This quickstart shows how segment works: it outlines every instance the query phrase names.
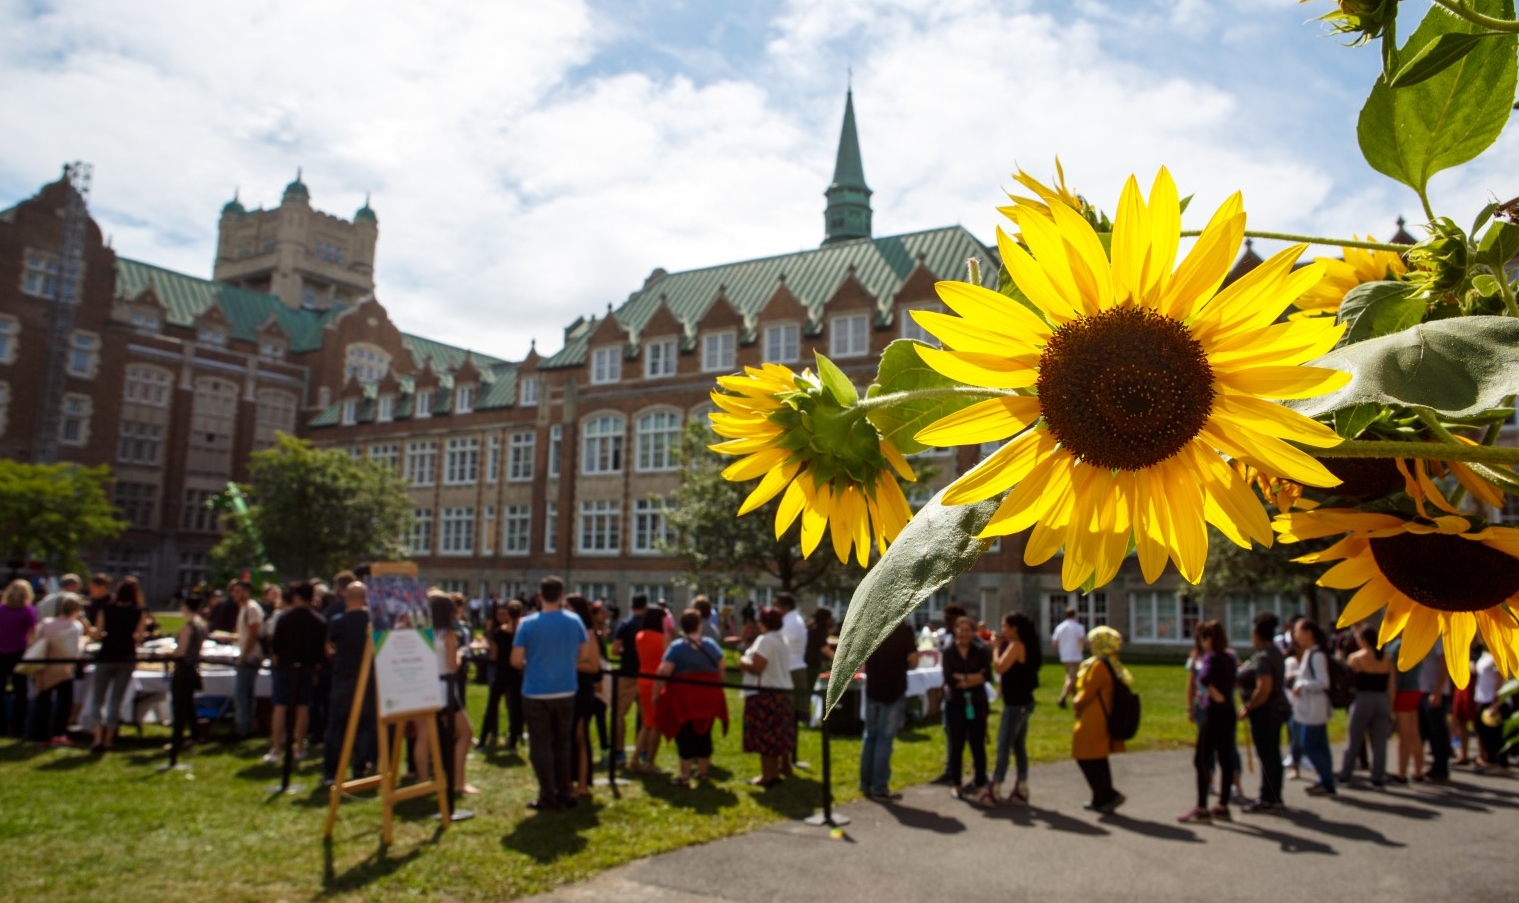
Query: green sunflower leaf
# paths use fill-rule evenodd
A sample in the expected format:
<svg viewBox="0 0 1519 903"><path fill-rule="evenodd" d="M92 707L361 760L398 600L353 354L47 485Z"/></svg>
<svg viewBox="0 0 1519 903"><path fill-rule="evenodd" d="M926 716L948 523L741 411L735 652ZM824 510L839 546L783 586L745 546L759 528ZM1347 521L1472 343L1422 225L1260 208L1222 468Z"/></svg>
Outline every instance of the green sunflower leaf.
<svg viewBox="0 0 1519 903"><path fill-rule="evenodd" d="M827 693L827 707L835 705L867 658L912 610L974 564L988 544L976 535L986 527L1001 501L1000 497L964 506L943 506L941 491L918 511L881 558L869 570L857 588L846 611Z"/></svg>
<svg viewBox="0 0 1519 903"><path fill-rule="evenodd" d="M1286 402L1287 406L1311 418L1361 404L1377 404L1424 407L1452 417L1466 417L1503 405L1506 397L1519 392L1519 319L1494 316L1471 316L1429 322L1395 333L1339 348L1309 364L1351 372L1354 378L1345 388L1324 396Z"/></svg>
<svg viewBox="0 0 1519 903"><path fill-rule="evenodd" d="M1364 157L1374 169L1412 188L1423 198L1430 178L1437 172L1470 161L1492 145L1509 119L1519 73L1515 35L1484 38L1452 64L1407 87L1391 88L1385 74L1377 80L1359 116L1357 135ZM1425 48L1446 35L1474 35L1483 29L1434 5L1397 57L1408 60L1410 48ZM1471 0L1476 11L1500 18L1513 19L1513 0ZM1445 37L1446 43L1459 44L1462 39Z"/></svg>
<svg viewBox="0 0 1519 903"><path fill-rule="evenodd" d="M1491 266L1496 270L1500 270L1519 253L1519 227L1504 221L1493 221L1480 240L1477 260Z"/></svg>
<svg viewBox="0 0 1519 903"><path fill-rule="evenodd" d="M920 453L928 448L914 438L917 433L943 417L984 399L970 394L959 396L925 397L869 410L867 418L904 455ZM869 398L900 392L962 387L961 383L939 373L926 364L916 350L917 342L899 339L888 345L881 358L876 381L866 392Z"/></svg>
<svg viewBox="0 0 1519 903"><path fill-rule="evenodd" d="M1377 281L1359 284L1345 295L1338 313L1338 320L1349 325L1341 341L1343 346L1402 331L1421 322L1426 309L1426 302L1416 295L1416 287L1410 283L1395 281Z"/></svg>
<svg viewBox="0 0 1519 903"><path fill-rule="evenodd" d="M825 390L832 395L835 402L843 407L853 406L858 400L858 392L854 385L838 366L818 351L815 355L819 373L819 378Z"/></svg>
<svg viewBox="0 0 1519 903"><path fill-rule="evenodd" d="M1388 80L1388 84L1395 89L1409 87L1430 78L1453 65L1477 47L1478 43L1490 34L1470 34L1462 32L1448 32L1438 36L1418 49L1413 56L1400 64L1396 73Z"/></svg>

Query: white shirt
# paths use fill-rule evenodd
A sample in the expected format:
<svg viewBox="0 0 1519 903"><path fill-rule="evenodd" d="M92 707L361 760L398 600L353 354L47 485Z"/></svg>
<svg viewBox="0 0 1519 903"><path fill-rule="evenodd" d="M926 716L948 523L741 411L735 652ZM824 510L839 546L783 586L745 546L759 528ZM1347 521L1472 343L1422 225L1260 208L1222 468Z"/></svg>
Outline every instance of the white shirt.
<svg viewBox="0 0 1519 903"><path fill-rule="evenodd" d="M1332 712L1328 692L1330 678L1328 657L1322 650L1315 648L1305 654L1296 675L1291 701L1294 721L1302 725L1315 726L1328 724Z"/></svg>
<svg viewBox="0 0 1519 903"><path fill-rule="evenodd" d="M1490 651L1484 650L1476 663L1476 680L1474 690L1474 700L1480 706L1488 706L1494 702L1499 688L1500 678L1495 661Z"/></svg>
<svg viewBox="0 0 1519 903"><path fill-rule="evenodd" d="M1079 662L1083 660L1083 642L1087 633L1079 621L1065 618L1057 627L1052 636L1052 641L1057 648L1061 663Z"/></svg>
<svg viewBox="0 0 1519 903"><path fill-rule="evenodd" d="M793 686L790 670L787 666L789 653L780 633L768 632L760 635L747 651L745 655L756 654L766 659L766 667L760 674L744 673L743 682L746 687L765 687L790 690ZM751 691L745 695L753 695Z"/></svg>
<svg viewBox="0 0 1519 903"><path fill-rule="evenodd" d="M251 600L240 608L236 626L236 635L240 650L251 648L251 652L246 656L240 656L240 660L246 663L260 662L263 656L255 639L259 636L264 618L262 609L257 602Z"/></svg>
<svg viewBox="0 0 1519 903"><path fill-rule="evenodd" d="M805 657L807 638L807 629L801 616L797 611L793 610L784 614L782 627L779 634L789 652L789 669L792 671L806 669Z"/></svg>

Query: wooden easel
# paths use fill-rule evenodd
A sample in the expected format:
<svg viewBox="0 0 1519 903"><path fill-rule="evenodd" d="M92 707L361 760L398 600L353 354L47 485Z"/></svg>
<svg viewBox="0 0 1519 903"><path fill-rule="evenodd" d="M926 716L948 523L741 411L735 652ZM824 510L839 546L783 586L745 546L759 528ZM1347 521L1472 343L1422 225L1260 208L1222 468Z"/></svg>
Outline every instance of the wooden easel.
<svg viewBox="0 0 1519 903"><path fill-rule="evenodd" d="M379 789L382 808L382 842L388 846L393 842L393 812L395 803L436 793L442 829L450 825L450 810L446 782L439 779L444 767L434 709L410 712L394 713L387 717L380 717L378 692L375 700L378 741L378 774L368 777L344 781L343 776L349 773L354 744L368 687L375 651L373 635L371 630L367 636L354 699L350 711L338 765L337 779L332 787L323 837L331 838L343 794ZM390 742L391 728L419 718L424 722L427 742L431 753L433 778L398 790L400 761Z"/></svg>

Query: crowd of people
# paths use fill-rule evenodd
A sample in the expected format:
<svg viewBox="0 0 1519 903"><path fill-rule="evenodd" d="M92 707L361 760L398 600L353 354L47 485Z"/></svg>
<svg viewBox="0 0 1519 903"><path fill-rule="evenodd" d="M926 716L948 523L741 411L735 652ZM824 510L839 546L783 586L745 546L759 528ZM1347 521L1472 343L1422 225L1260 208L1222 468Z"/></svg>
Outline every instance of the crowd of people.
<svg viewBox="0 0 1519 903"><path fill-rule="evenodd" d="M714 729L729 730L727 646L739 649L742 749L757 758L753 786L770 789L788 778L796 758L799 723L811 718L815 683L831 665L837 625L826 608L805 621L790 594L777 594L771 607L719 611L702 595L683 613L635 594L625 616L548 576L531 596L475 605L456 592L428 591L443 706L438 716L444 762L432 763L423 721L413 720L401 735L407 770L425 781L438 766L458 793L478 793L466 776L470 748L525 747L538 787L533 810L568 809L592 793L595 769L615 764L634 774L660 774L660 746L675 741L674 785L709 782ZM1188 718L1196 725L1194 805L1178 817L1187 823L1229 820L1234 805L1251 814L1283 809L1285 778L1311 768L1310 795L1336 795L1364 769L1368 786L1449 780L1451 765L1506 769L1502 723L1513 705L1499 697L1500 674L1491 654L1474 642L1471 685L1453 689L1438 642L1416 669L1397 670L1398 644L1379 648L1376 627L1362 624L1333 638L1314 620L1265 613L1254 620L1250 656L1243 662L1218 620L1196 625L1185 690ZM202 741L196 703L205 642L219 641L235 671L232 740L251 738L257 725L255 685L266 663L271 672L268 763L308 756L311 743L321 743L323 783L338 780L339 758L354 701L363 694L350 758L356 778L379 764L373 689L358 682L370 629L368 588L346 571L333 579L256 588L243 579L218 592L183 596L170 685L175 749ZM946 742L941 783L957 797L982 806L1030 803L1028 737L1046 644L1029 616L1012 612L992 631L950 603L937 630L899 625L866 660L858 788L868 799L899 799L891 785L893 744L907 721L908 676L930 652L942 670L940 713ZM28 581L13 580L0 600L0 682L6 733L47 747L73 745L73 725L98 754L112 750L142 640L158 631L136 580L67 575L40 601ZM1084 627L1072 608L1047 639L1064 672L1057 707L1074 709L1071 751L1092 792L1086 808L1108 814L1126 801L1114 785L1109 756L1125 747L1113 718L1132 692L1133 676L1120 659L1122 636L1109 626ZM1259 791L1244 795L1239 723L1248 724L1249 753L1259 764ZM471 664L489 693L477 732L466 705ZM1348 707L1348 742L1336 762L1327 728L1336 707ZM992 760L986 753L994 698L1002 705ZM90 669L82 668L86 643L98 643Z"/></svg>

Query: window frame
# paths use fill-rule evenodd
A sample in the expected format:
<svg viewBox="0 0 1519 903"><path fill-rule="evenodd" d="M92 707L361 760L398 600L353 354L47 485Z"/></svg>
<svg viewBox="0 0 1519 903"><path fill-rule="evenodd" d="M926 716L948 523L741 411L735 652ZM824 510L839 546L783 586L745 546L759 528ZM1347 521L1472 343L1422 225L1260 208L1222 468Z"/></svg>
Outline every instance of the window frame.
<svg viewBox="0 0 1519 903"><path fill-rule="evenodd" d="M618 474L622 473L626 465L625 461L627 425L626 417L619 413L604 412L588 416L582 424L581 433L580 474L586 476L597 476ZM609 431L604 435L598 431L593 433L593 427L599 424L616 424L615 432ZM593 458L599 462L608 462L606 466L593 469L588 466ZM600 444L599 450L593 455L591 448L593 442Z"/></svg>
<svg viewBox="0 0 1519 903"><path fill-rule="evenodd" d="M59 444L71 447L83 447L89 444L91 422L93 415L93 400L91 396L79 393L67 393L63 396L59 426ZM70 438L69 433L70 422L77 422L76 435ZM71 402L77 404L81 410L71 413L69 408Z"/></svg>
<svg viewBox="0 0 1519 903"><path fill-rule="evenodd" d="M450 437L444 441L444 466L442 486L461 486L476 485L479 477L479 452L480 444L478 436Z"/></svg>
<svg viewBox="0 0 1519 903"><path fill-rule="evenodd" d="M652 496L634 500L629 555L649 556L663 554L656 544L659 539L673 539L674 535L669 526L668 515L674 506L668 497Z"/></svg>
<svg viewBox="0 0 1519 903"><path fill-rule="evenodd" d="M678 345L675 337L661 337L645 342L644 378L649 379L662 379L676 376L678 367Z"/></svg>
<svg viewBox="0 0 1519 903"><path fill-rule="evenodd" d="M640 413L635 420L634 433L635 457L634 472L645 473L673 472L679 469L672 450L678 445L683 422L680 410L669 408L661 408ZM674 417L674 427L667 426L661 429L645 429L644 422L660 416ZM653 461L656 452L662 453L664 461L663 466L656 466ZM659 436L664 436L664 446L656 449L652 440ZM652 441L646 442L646 437Z"/></svg>
<svg viewBox="0 0 1519 903"><path fill-rule="evenodd" d="M22 329L21 323L18 317L6 314L0 314L0 365L9 365L15 362L19 348Z"/></svg>
<svg viewBox="0 0 1519 903"><path fill-rule="evenodd" d="M591 349L590 374L589 380L591 385L606 385L615 384L621 381L621 367L623 354L620 346L602 346Z"/></svg>
<svg viewBox="0 0 1519 903"><path fill-rule="evenodd" d="M513 504L504 506L501 523L501 554L516 557L531 555L532 509L531 504Z"/></svg>
<svg viewBox="0 0 1519 903"><path fill-rule="evenodd" d="M871 317L869 313L858 312L837 314L829 319L829 353L831 358L847 358L862 357L869 354L870 344ZM853 326L856 323L862 324L857 337L854 333ZM853 347L853 341L856 337L861 340L861 347L857 348ZM846 347L843 340L847 340L850 344Z"/></svg>
<svg viewBox="0 0 1519 903"><path fill-rule="evenodd" d="M508 435L506 481L512 483L531 482L534 477L536 448L536 430L516 430Z"/></svg>
<svg viewBox="0 0 1519 903"><path fill-rule="evenodd" d="M703 373L731 373L736 367L737 343L737 329L727 329L703 334L701 338L701 368ZM713 342L719 343L715 353L713 349ZM721 359L726 355L726 363Z"/></svg>
<svg viewBox="0 0 1519 903"><path fill-rule="evenodd" d="M539 402L540 385L538 376L523 377L518 387L518 404L522 407L536 407Z"/></svg>
<svg viewBox="0 0 1519 903"><path fill-rule="evenodd" d="M763 349L765 362L790 364L800 362L802 330L801 323L794 321L786 321L766 325L763 334ZM781 338L782 349L779 353L772 345L773 331L788 331L789 335ZM788 341L793 346L788 356L784 350L784 345Z"/></svg>
<svg viewBox="0 0 1519 903"><path fill-rule="evenodd" d="M576 538L576 552L581 555L602 556L616 556L621 554L623 531L621 499L581 499L578 511ZM585 542L589 537L593 540L592 545Z"/></svg>

